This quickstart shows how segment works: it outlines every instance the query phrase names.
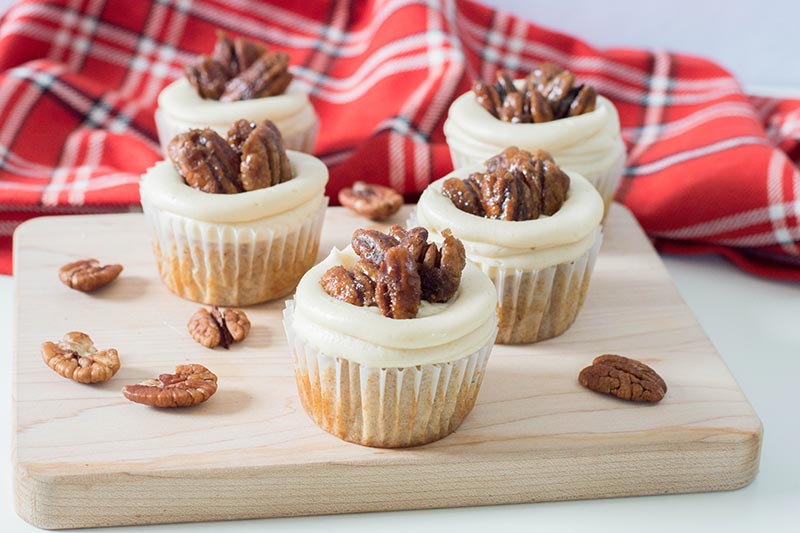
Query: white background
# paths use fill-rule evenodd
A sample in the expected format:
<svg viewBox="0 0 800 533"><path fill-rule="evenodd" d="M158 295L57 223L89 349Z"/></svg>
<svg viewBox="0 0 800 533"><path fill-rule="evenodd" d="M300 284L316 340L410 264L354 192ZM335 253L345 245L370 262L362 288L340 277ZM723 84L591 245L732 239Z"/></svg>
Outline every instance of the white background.
<svg viewBox="0 0 800 533"><path fill-rule="evenodd" d="M461 533L472 531L696 531L798 531L800 520L800 459L797 452L800 435L797 393L800 365L800 285L758 279L741 272L720 259L666 257L665 262L681 292L740 383L764 423L765 430L760 473L752 485L735 492L445 510L286 519L215 524L133 528L144 533L207 531L348 531L419 531L456 529ZM708 56L737 74L744 85L800 88L800 1L729 2L673 0L669 2L572 0L558 2L490 0L486 3L504 7L542 25L580 36L596 47L632 46L655 47ZM10 394L1 392L10 390L11 316L12 279L0 276L0 457L9 458ZM0 461L0 529L4 532L36 531L16 517L11 507L9 461ZM0 10L10 2L0 0Z"/></svg>

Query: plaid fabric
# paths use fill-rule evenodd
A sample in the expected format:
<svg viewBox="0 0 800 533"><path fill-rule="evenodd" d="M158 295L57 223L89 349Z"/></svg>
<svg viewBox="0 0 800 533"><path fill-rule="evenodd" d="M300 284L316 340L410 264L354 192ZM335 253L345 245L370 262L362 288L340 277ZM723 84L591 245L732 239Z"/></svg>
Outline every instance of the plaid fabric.
<svg viewBox="0 0 800 533"><path fill-rule="evenodd" d="M661 250L680 253L720 252L745 269L768 276L800 280L800 178L796 164L800 158L800 101L748 98L731 75L709 61L675 54L634 50L597 50L574 38L548 30L466 0L321 1L317 2L214 0L26 0L12 7L0 25L0 271L10 272L10 235L20 221L41 214L126 211L138 205L138 179L143 170L159 159L153 115L157 94L168 82L182 75L181 66L196 54L211 50L216 27L290 52L296 81L309 92L322 122L315 152L331 167L330 197L356 178L383 183L405 192L408 199L452 168L441 128L450 102L467 88L474 77L491 77L499 66L523 73L542 61L559 62L614 101L619 110L629 157L617 199L630 207Z"/></svg>

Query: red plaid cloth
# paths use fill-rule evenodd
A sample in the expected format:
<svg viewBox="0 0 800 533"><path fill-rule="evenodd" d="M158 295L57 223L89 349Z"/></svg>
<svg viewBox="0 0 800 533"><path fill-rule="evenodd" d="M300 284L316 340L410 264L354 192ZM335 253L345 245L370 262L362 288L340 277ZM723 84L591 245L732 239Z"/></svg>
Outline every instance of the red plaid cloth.
<svg viewBox="0 0 800 533"><path fill-rule="evenodd" d="M295 80L310 93L322 125L315 152L331 167L330 196L357 178L391 185L411 198L433 180L452 170L441 127L450 102L477 77L490 77L499 66L523 73L543 61L559 62L614 101L619 110L630 158L617 199L630 207L661 250L680 253L717 252L757 274L800 280L800 176L795 164L800 158L800 101L748 98L728 72L705 60L662 52L634 50L598 50L572 37L553 32L466 0L448 0L438 4L410 0L313 2L226 0L159 0L155 2L119 0L27 0L11 8L0 27L0 272L10 272L10 236L19 221L42 214L127 211L138 204L138 175L159 158L153 115L158 91L182 73L181 66L193 56L211 50L216 28L262 41L291 53Z"/></svg>

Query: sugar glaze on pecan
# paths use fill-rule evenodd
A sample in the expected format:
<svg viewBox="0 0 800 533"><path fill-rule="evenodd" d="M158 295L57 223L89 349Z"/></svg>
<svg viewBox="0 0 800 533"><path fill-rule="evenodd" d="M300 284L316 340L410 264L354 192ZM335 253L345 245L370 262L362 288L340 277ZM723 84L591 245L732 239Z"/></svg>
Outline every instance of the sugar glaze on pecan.
<svg viewBox="0 0 800 533"><path fill-rule="evenodd" d="M574 74L551 63L543 63L526 76L522 88L518 88L507 71L499 70L493 83L478 80L473 83L472 90L478 103L494 117L506 122L517 123L540 123L579 115L593 111L596 106L597 93L593 87L585 84L577 84Z"/></svg>
<svg viewBox="0 0 800 533"><path fill-rule="evenodd" d="M539 149L535 155L516 147L510 147L486 161L486 171L473 173L465 179L449 178L442 183L442 194L450 200L460 210L478 216L495 219L513 221L534 220L543 215L550 216L556 213L566 200L570 182L569 176L559 168L549 153Z"/></svg>
<svg viewBox="0 0 800 533"><path fill-rule="evenodd" d="M444 241L441 246L428 242L428 231L421 227L406 229L394 224L388 234L375 230L357 229L352 236L351 245L359 259L351 269L338 265L327 270L320 280L320 284L325 292L333 297L356 306L377 306L384 316L397 319L415 318L422 300L434 303L448 302L456 293L460 284L462 272L466 265L466 254L462 242L453 236L449 229L443 232Z"/></svg>

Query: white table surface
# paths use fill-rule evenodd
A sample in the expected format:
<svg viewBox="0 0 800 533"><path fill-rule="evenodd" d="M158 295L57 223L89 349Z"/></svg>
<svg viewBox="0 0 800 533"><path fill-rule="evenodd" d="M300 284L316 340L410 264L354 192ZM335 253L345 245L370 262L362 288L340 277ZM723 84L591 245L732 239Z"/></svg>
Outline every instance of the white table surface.
<svg viewBox="0 0 800 533"><path fill-rule="evenodd" d="M733 492L661 496L452 509L242 521L119 528L140 533L212 531L253 532L267 529L271 532L322 531L330 532L421 531L455 528L460 532L496 530L503 531L648 531L800 531L800 458L797 453L800 436L797 389L800 378L800 284L760 279L742 272L718 257L668 257L664 260L678 287L742 387L763 422L765 430L759 474L750 486ZM0 276L0 354L0 391L0 443L0 456L5 457L0 495L0 532L9 533L37 531L14 513L11 494L10 449L11 316L13 284L11 277Z"/></svg>

